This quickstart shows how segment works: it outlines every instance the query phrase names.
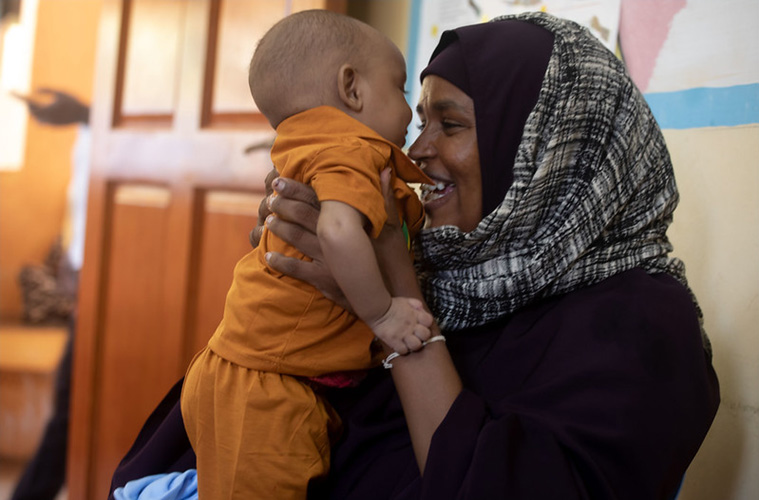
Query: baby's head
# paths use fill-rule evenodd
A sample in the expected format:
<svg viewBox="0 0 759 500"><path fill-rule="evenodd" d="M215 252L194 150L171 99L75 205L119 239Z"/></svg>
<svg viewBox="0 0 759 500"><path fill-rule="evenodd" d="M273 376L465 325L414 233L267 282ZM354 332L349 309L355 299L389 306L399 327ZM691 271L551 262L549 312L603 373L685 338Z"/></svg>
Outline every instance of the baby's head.
<svg viewBox="0 0 759 500"><path fill-rule="evenodd" d="M275 129L283 120L297 113L322 105L329 105L340 109L371 128L386 139L400 146L404 145L407 126L411 119L411 111L406 102L404 89L406 76L404 59L397 47L386 37L373 28L355 19L325 10L309 10L290 15L273 26L259 42L250 64L249 83L252 95L257 106Z"/></svg>

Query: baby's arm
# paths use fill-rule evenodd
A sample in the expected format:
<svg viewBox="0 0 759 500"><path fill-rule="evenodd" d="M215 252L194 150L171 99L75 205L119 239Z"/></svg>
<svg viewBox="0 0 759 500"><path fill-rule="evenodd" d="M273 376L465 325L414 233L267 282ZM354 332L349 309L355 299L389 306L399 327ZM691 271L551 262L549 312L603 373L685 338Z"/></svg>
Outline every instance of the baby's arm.
<svg viewBox="0 0 759 500"><path fill-rule="evenodd" d="M420 349L423 342L430 337L431 315L425 311L419 300L402 297L392 297L385 286L370 239L364 228L364 216L352 207L344 203L336 201L323 201L321 205L321 211L317 227L317 233L324 256L325 261L356 314L367 323L376 335L392 349L402 354Z"/></svg>

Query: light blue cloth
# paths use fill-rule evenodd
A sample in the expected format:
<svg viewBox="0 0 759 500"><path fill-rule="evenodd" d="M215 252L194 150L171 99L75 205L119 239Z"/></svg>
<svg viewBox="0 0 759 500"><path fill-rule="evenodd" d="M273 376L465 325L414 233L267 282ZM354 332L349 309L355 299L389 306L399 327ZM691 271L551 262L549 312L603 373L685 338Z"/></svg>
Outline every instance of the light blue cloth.
<svg viewBox="0 0 759 500"><path fill-rule="evenodd" d="M153 475L130 481L125 486L115 489L114 494L115 500L198 500L197 481L197 469L191 469L184 472L178 472Z"/></svg>

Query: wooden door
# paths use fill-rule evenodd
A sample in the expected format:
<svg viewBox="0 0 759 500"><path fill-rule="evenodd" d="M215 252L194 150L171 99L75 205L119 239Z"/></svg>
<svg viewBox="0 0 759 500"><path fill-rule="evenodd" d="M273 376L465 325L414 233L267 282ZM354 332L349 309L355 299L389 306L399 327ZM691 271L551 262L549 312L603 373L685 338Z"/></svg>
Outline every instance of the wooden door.
<svg viewBox="0 0 759 500"><path fill-rule="evenodd" d="M112 472L129 447L149 413L174 382L183 375L191 356L204 345L220 319L235 262L250 249L247 236L254 223L264 178L270 167L267 147L246 154L249 145L270 142L274 133L255 108L247 88L247 65L257 40L268 27L288 12L314 7L345 11L344 2L308 0L103 0L92 114L93 149L85 256L81 279L75 351L68 470L69 497L79 499L103 499L107 494Z"/></svg>

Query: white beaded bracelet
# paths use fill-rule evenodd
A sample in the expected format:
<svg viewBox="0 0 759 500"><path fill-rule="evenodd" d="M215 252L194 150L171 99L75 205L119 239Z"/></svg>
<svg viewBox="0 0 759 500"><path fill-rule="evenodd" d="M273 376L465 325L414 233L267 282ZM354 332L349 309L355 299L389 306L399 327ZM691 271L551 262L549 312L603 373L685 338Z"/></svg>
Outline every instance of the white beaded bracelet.
<svg viewBox="0 0 759 500"><path fill-rule="evenodd" d="M389 369L394 366L389 362L391 361L403 355L397 352L393 352L386 357L382 362L384 368ZM446 340L443 335L437 335L423 342L422 345L423 347L431 343L441 341L445 342ZM410 353L414 351L410 351Z"/></svg>

